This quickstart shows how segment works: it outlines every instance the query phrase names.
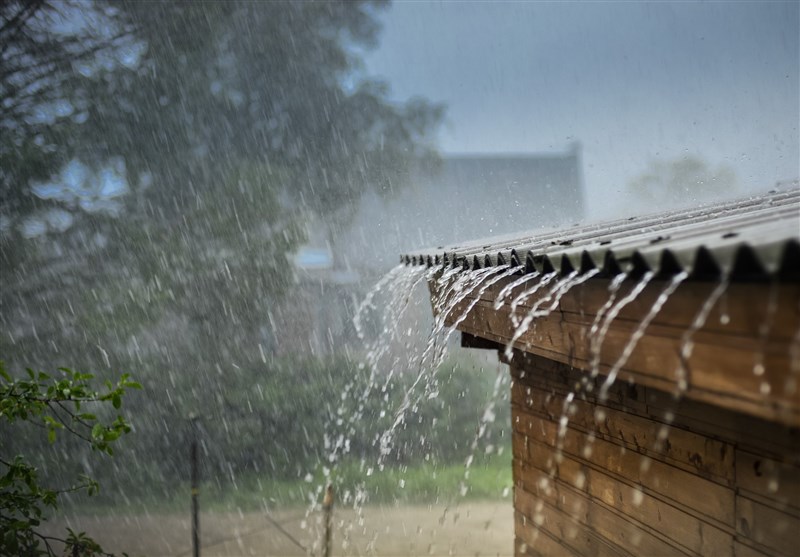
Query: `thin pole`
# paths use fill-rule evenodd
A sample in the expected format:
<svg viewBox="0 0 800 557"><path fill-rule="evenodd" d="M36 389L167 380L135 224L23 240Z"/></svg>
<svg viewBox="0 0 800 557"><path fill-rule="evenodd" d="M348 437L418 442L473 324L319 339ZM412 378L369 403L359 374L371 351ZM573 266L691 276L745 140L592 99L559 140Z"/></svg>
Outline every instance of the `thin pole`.
<svg viewBox="0 0 800 557"><path fill-rule="evenodd" d="M330 557L331 551L331 543L333 519L332 515L334 499L334 493L332 485L328 484L323 501L323 509L325 525L325 528L323 544L323 557Z"/></svg>
<svg viewBox="0 0 800 557"><path fill-rule="evenodd" d="M192 418L192 439L190 448L191 470L191 496L192 528L192 537L193 557L200 557L199 522L199 473L197 443L197 430L195 420Z"/></svg>

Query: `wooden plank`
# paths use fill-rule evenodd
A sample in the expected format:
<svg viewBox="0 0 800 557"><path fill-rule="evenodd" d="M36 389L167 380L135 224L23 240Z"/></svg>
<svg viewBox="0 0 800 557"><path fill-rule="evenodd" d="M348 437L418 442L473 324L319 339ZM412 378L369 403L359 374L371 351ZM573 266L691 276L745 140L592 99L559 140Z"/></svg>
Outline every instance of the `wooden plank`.
<svg viewBox="0 0 800 557"><path fill-rule="evenodd" d="M776 554L766 552L760 549L755 548L738 540L734 540L733 545L733 553L734 557L777 557Z"/></svg>
<svg viewBox="0 0 800 557"><path fill-rule="evenodd" d="M562 543L554 536L544 529L532 527L530 520L519 512L515 512L515 530L517 533L515 547L515 555L531 555L539 557L550 557L557 556L580 557L581 555L568 546Z"/></svg>
<svg viewBox="0 0 800 557"><path fill-rule="evenodd" d="M517 433L512 430L512 455L514 459L520 459L523 461L527 461L529 457L528 454L528 445L529 441L527 436Z"/></svg>
<svg viewBox="0 0 800 557"><path fill-rule="evenodd" d="M769 337L788 341L800 325L800 313L797 302L800 298L800 285L788 283L763 284L759 283L732 283L714 307L703 329L719 334L739 335L758 338L763 323L771 323ZM685 282L669 298L653 321L655 325L662 324L684 329L690 325L697 312L717 285L713 283ZM594 278L569 290L559 301L558 311L594 317L608 300L610 280ZM662 281L652 281L634 301L622 308L618 320L638 322L650 309L667 284ZM514 279L510 278L499 281L482 293L481 299L494 303L500 291ZM520 314L546 295L550 288L544 286L536 295L520 304ZM534 284L535 280L514 289L511 295L506 298L506 308L515 297ZM619 290L616 299L620 299L629 293L638 281L626 281ZM770 316L770 297L774 297L773 312Z"/></svg>
<svg viewBox="0 0 800 557"><path fill-rule="evenodd" d="M689 430L696 431L714 438L722 439L742 449L757 453L764 453L780 456L800 465L800 429L773 423L763 419L694 400L684 398L677 402L671 394L655 389L643 389L649 415L661 420L667 412L672 416L675 425Z"/></svg>
<svg viewBox="0 0 800 557"><path fill-rule="evenodd" d="M737 534L782 555L795 555L798 551L798 532L800 532L800 518L775 509L742 496L736 496L736 518Z"/></svg>
<svg viewBox="0 0 800 557"><path fill-rule="evenodd" d="M590 400L586 401L576 398L567 405L575 410L567 414L573 428L618 442L630 449L654 458L659 458L684 469L725 485L731 485L733 481L733 447L723 442L675 427L669 428L669 435L663 442L659 442L659 434L665 424L659 421L599 405ZM556 422L564 415L566 397L556 393L548 393L535 389L528 391L524 384L518 383L512 386L512 402ZM661 450L654 450L659 445Z"/></svg>
<svg viewBox="0 0 800 557"><path fill-rule="evenodd" d="M730 285L705 324L693 337L695 347L688 365L690 372L687 396L769 419L800 426L800 389L789 371L789 349L791 340L800 326L800 284L743 284L735 283ZM715 285L694 282L681 285L656 316L620 375L622 379L646 380L648 385L669 391L675 388L681 338ZM608 299L608 282L593 279L566 292L551 316L536 320L536 329L523 336L516 345L520 348L587 369L590 358L586 333L597 312ZM517 277L503 280L486 290L472 312L459 329L504 345L514 333L509 319L510 303L495 311L493 302L500 290ZM605 372L614 363L628 341L630 334L665 287L665 283L652 282L636 299L622 310L611 326L601 356L601 371ZM553 293L554 282L546 286L519 308L521 316L534 304ZM754 373L754 363L763 350L765 373ZM450 323L472 301L468 298L451 314ZM619 293L619 299L634 287L635 281L626 281ZM438 296L436 285L432 283L433 295ZM752 303L760 298L764 303Z"/></svg>
<svg viewBox="0 0 800 557"><path fill-rule="evenodd" d="M597 393L604 379L603 377L591 378L584 371L556 361L536 355L516 351L514 364L510 366L510 372L516 383L532 388L537 388L565 396L571 393L583 400L597 400L591 393ZM621 381L616 381L609 389L604 405L618 410L635 412L641 415L648 416L644 385ZM587 385L592 385L589 391Z"/></svg>
<svg viewBox="0 0 800 557"><path fill-rule="evenodd" d="M662 535L680 545L686 550L702 555L730 554L732 550L732 529L727 532L694 516L667 502L640 489L635 485L625 482L591 466L582 463L570 457L564 457L555 466L555 478L577 490L583 492L593 500L627 516L630 521L639 524L653 533ZM525 464L548 474L551 466L546 456L548 448L536 446L536 442L532 442L531 459Z"/></svg>
<svg viewBox="0 0 800 557"><path fill-rule="evenodd" d="M749 492L748 497L756 499L768 506L800 516L800 467L774 459L769 458L762 454L756 454L741 450L736 450L736 483L739 488Z"/></svg>
<svg viewBox="0 0 800 557"><path fill-rule="evenodd" d="M552 537L558 540L560 546L566 548L568 552L580 555L590 555L614 557L630 557L629 553L609 541L579 520L576 513L565 512L563 508L559 508L553 501L544 501L541 497L534 495L523 489L515 489L515 507L521 516L520 522L516 527L530 532L529 536L535 548L542 537ZM559 551L556 546L551 551ZM536 532L541 532L537 537ZM560 553L549 553L555 555Z"/></svg>
<svg viewBox="0 0 800 557"><path fill-rule="evenodd" d="M785 392L789 366L788 347L771 342L767 344L764 354L766 369L762 376L756 376L753 371L752 339L730 337L725 347L711 342L713 337L699 333L693 337L694 349L687 365L688 387L684 395L800 427L800 390ZM680 336L651 327L632 352L617 380L628 380L668 391L677 390L677 372L679 368ZM564 320L560 313L540 320L514 344L520 349L587 370L591 367L587 336L590 322L576 323ZM514 333L513 326L508 317L482 302L477 304L460 326L461 330L504 344L510 341ZM608 332L601 353L600 372L606 374L628 342L632 332L631 324L622 324L615 322Z"/></svg>
<svg viewBox="0 0 800 557"><path fill-rule="evenodd" d="M563 452L581 462L592 464L628 481L641 485L645 491L649 490L665 500L674 502L703 515L711 522L717 521L724 525L733 526L734 512L734 494L732 490L658 460L646 457L604 439L596 439L591 443L587 443L586 436L568 427L561 443ZM528 413L515 404L512 408L512 426L514 430L546 445L551 453L558 445L558 425L546 419Z"/></svg>
<svg viewBox="0 0 800 557"><path fill-rule="evenodd" d="M605 506L600 505L582 493L575 490L558 481L552 482L545 472L519 463L521 477L525 478L520 494L516 501L517 508L527 516L527 512L533 512L533 522L552 531L552 522L557 521L557 515L551 511L552 506L559 510L571 521L577 520L582 527L571 531L567 528L565 542L572 544L581 539L580 532L595 533L613 549L618 548L635 555L689 554L675 545L630 521L624 516ZM571 545L584 554L593 554L593 551ZM537 492L536 496L530 495L527 488L532 485ZM541 510L537 510L536 504L543 500L545 505ZM544 488L544 481L549 481Z"/></svg>
<svg viewBox="0 0 800 557"><path fill-rule="evenodd" d="M762 350L757 340L747 337L726 337L721 345L720 339L700 331L693 336L694 349L686 367L690 384L701 389L723 393L732 393L737 389L745 389L735 395L759 402L764 401L780 402L786 400L800 403L800 391L784 397L783 388L789 367L789 351L786 345L771 341L762 346L765 368L763 375L759 376L754 373L755 353ZM589 348L588 333L592 323L590 319L566 319L561 314L538 320L517 342L517 348L529 351L533 348L544 351L570 354L574 364L588 370L592 356ZM626 362L624 369L659 379L668 385L675 386L677 373L682 364L679 358L683 329L651 325ZM494 333L503 339L504 345L514 336L514 328L507 316L497 312L489 305L477 304L464 322L464 327L474 329L469 334L479 334L481 321L487 324L487 332ZM613 366L629 341L636 325L632 322L619 322L615 321L607 332L600 353L600 364L607 368ZM770 385L770 393L761 393L762 382Z"/></svg>

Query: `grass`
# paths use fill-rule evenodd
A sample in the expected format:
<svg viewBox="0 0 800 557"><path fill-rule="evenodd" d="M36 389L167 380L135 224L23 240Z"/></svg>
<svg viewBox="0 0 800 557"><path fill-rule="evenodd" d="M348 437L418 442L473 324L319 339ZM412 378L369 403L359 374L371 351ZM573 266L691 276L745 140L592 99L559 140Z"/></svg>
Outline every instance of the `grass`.
<svg viewBox="0 0 800 557"><path fill-rule="evenodd" d="M433 464L427 463L405 466L385 467L382 471L359 462L349 462L329 472L328 477L321 468L316 475L290 480L281 480L254 474L217 482L203 481L200 490L200 503L202 511L253 511L265 508L306 507L313 502L321 503L323 486L330 481L336 488L336 505L352 505L357 495L364 496L366 504L417 504L446 503L457 500L499 500L509 495L512 484L511 452L505 450L503 454L477 457L468 470L464 464ZM84 498L76 505L66 505L64 510L84 514L103 513L113 506L115 514L132 515L144 513L188 513L190 488L187 483L172 490L175 495L170 496L156 486L152 494L128 498L123 494L107 494L102 500Z"/></svg>
<svg viewBox="0 0 800 557"><path fill-rule="evenodd" d="M503 454L478 459L467 469L464 464L434 465L427 463L409 466L385 467L382 471L363 463L351 462L330 471L327 479L323 469L315 476L289 481L272 480L255 476L241 479L219 486L211 486L206 498L213 507L230 510L234 508L243 510L277 506L307 505L312 501L320 501L323 486L330 481L336 487L338 504L352 504L356 497L365 496L367 503L388 503L415 504L445 502L458 499L500 499L509 494L512 483L511 460L510 450Z"/></svg>

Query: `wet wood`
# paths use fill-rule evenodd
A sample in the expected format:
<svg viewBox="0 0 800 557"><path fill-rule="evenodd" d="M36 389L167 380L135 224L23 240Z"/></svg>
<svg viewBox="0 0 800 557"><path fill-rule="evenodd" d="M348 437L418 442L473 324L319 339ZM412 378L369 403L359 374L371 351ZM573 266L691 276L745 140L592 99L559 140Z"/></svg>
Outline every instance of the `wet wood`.
<svg viewBox="0 0 800 557"><path fill-rule="evenodd" d="M599 438L614 442L631 451L650 457L658 457L670 464L724 485L731 485L733 481L733 448L729 444L681 429L669 427L665 423L624 411L606 407L600 407L588 401L577 399L568 404L572 409L569 415L570 427L585 434L592 433ZM518 383L512 387L512 401L534 415L542 416L556 423L564 411L566 396L555 393L545 393L537 389L531 389ZM659 434L665 426L669 428L669 443L657 443Z"/></svg>
<svg viewBox="0 0 800 557"><path fill-rule="evenodd" d="M781 555L796 555L798 551L798 532L800 532L800 518L741 496L737 496L736 504L737 512L736 521L738 535L754 542L768 551L775 552Z"/></svg>
<svg viewBox="0 0 800 557"><path fill-rule="evenodd" d="M792 340L800 329L800 284L732 284L712 309L706 322L691 338L693 349L688 360L682 363L681 348L685 333L716 284L683 283L654 318L618 373L617 380L633 382L668 392L680 393L689 398L775 421L800 426L800 374L791 371L792 351L800 351L800 346L793 347ZM521 353L535 354L588 371L593 368L589 333L598 311L609 298L608 281L591 279L567 292L548 316L539 318L513 345ZM511 320L510 300L535 281L515 288L501 308L494 309L494 300L510 279L504 279L486 290L458 328L471 336L484 339L490 348L495 342L504 348L513 339L515 328ZM653 282L611 322L599 352L598 373L607 374L620 358L633 333L667 283ZM534 307L544 308L553 305L553 300L542 302L553 294L554 282L542 288L517 308L517 314L521 319ZM451 324L464 313L473 300L468 296L447 315L446 323ZM619 301L636 283L629 280L616 295ZM434 301L444 294L431 283ZM679 391L682 377L686 380L685 390Z"/></svg>
<svg viewBox="0 0 800 557"><path fill-rule="evenodd" d="M531 519L519 512L515 512L515 530L521 532L521 536L516 537L515 551L515 555L529 555L539 557L559 556L580 557L581 554L577 552L567 545L561 543L557 537L553 534L544 529L539 528L535 529L530 527Z"/></svg>
<svg viewBox="0 0 800 557"><path fill-rule="evenodd" d="M796 532L800 531L800 469L795 460L799 452L794 428L727 411L714 417L715 407L696 401L670 399L671 420L664 420L662 410L649 403L665 401L650 387L614 385L607 400L599 401L595 390L567 398L580 381L581 371L541 357L528 355L518 360L523 365L512 365L512 444L516 511L525 518L516 520L517 537L530 543L547 545L541 554L595 554L746 555L750 556L794 554ZM739 418L729 430L718 423L733 415ZM706 411L713 417L704 422L687 418ZM554 539L568 547L558 551ZM558 431L565 415L567 426Z"/></svg>
<svg viewBox="0 0 800 557"><path fill-rule="evenodd" d="M786 555L796 553L800 519L800 347L800 284L731 284L710 310L706 321L691 336L691 354L684 358L687 333L717 283L682 283L653 319L625 360L621 360L633 335L668 283L653 281L609 323L601 346L593 351L591 328L604 322L596 316L609 299L609 281L591 279L555 299L555 280L518 305L515 315L519 321L536 308L551 310L516 339L510 302L537 280L515 287L500 309L493 306L501 290L514 279L505 279L462 300L444 317L449 326L458 321L467 345L499 350L500 358L511 366L512 443L515 492L517 555ZM431 282L434 309L448 288ZM627 280L615 297L621 300L636 287L636 280Z"/></svg>
<svg viewBox="0 0 800 557"><path fill-rule="evenodd" d="M800 516L800 467L792 463L771 458L762 454L756 454L742 450L736 450L736 484L740 489L740 493L750 498L779 510Z"/></svg>
<svg viewBox="0 0 800 557"><path fill-rule="evenodd" d="M571 508L566 511L558 506L556 496L540 504L541 499L522 488L515 488L515 507L523 518L515 523L524 537L526 543L536 551L540 551L545 555L559 555L563 552L568 554L616 557L628 557L632 555L608 540L591 528L587 528L577 517L584 508ZM549 540L557 540L558 546L553 547Z"/></svg>

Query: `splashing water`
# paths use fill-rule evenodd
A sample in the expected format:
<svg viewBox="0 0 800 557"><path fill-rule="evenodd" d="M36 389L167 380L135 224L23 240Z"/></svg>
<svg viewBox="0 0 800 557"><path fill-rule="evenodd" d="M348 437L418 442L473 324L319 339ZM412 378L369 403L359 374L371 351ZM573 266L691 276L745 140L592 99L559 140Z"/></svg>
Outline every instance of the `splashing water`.
<svg viewBox="0 0 800 557"><path fill-rule="evenodd" d="M600 389L599 398L601 402L607 399L609 390L614 383L618 373L627 361L649 325L681 283L688 277L688 273L682 272L673 277L671 281L667 284L653 304L648 313L636 327L620 356L610 370ZM627 274L618 274L609 285L609 298L599 311L590 329L590 341L595 339L598 329L603 336L607 333L610 324L623 307L635 299L644 289L653 277L651 272L649 277L647 273L629 294L615 305L616 295ZM557 471L556 463L562 453L573 408L573 402L579 391L580 385L575 390L567 394L563 402L558 424L553 464L549 472L550 478L555 478ZM590 454L596 437L596 433L590 433L585 438L584 454ZM602 337L597 344L597 357L599 371L599 349L602 344ZM604 315L603 327L599 328ZM608 309L612 310L606 315Z"/></svg>
<svg viewBox="0 0 800 557"><path fill-rule="evenodd" d="M765 316L758 328L759 337L758 348L754 355L753 372L754 376L763 377L766 371L765 362L765 354L766 346L773 324L775 315L778 308L778 290L779 288L777 279L773 279L770 285L770 287Z"/></svg>
<svg viewBox="0 0 800 557"><path fill-rule="evenodd" d="M551 289L546 296L539 299L531 308L522 321L518 323L510 341L506 346L504 354L507 359L512 358L514 344L529 330L530 326L537 317L545 317L551 314L558 306L563 296L574 287L590 279L598 273L599 269L594 269L578 277L578 271L574 271L556 283ZM552 303L542 311L541 306L548 301Z"/></svg>
<svg viewBox="0 0 800 557"><path fill-rule="evenodd" d="M324 484L333 480L335 486L339 484L334 472L339 461L350 452L353 438L356 434L356 426L363 417L367 400L376 385L377 376L381 369L381 361L387 353L393 340L398 338L399 323L410 302L410 295L421 281L431 274L425 267L409 268L401 265L392 269L369 291L355 313L353 321L358 335L362 340L366 337L362 323L366 312L375 307L373 302L377 296L385 293L389 293L389 299L382 308L378 337L367 343L366 361L369 366L369 377L362 393L356 393L357 378L355 377L344 386L338 400L338 406L331 410L331 417L327 422L323 440L327 453L327 463L321 468L324 478L324 483L317 486L316 492L309 500L310 507L305 511L308 518L316 506L318 497L324 488ZM365 491L361 485L356 487L355 493L352 498L353 506L359 517L365 498ZM313 479L313 475L309 473L306 478ZM364 363L358 367L363 370Z"/></svg>
<svg viewBox="0 0 800 557"><path fill-rule="evenodd" d="M532 272L534 273L527 274L511 282L502 289L499 293L494 305L494 310L500 310L509 294L517 287L541 275L537 272Z"/></svg>
<svg viewBox="0 0 800 557"><path fill-rule="evenodd" d="M590 342L590 353L594 353L597 348L598 331L605 313L610 309L616 300L617 293L628 275L627 273L620 273L613 278L608 287L609 295L607 300L597 313L590 328L589 334Z"/></svg>
<svg viewBox="0 0 800 557"><path fill-rule="evenodd" d="M570 274L564 282L555 292L555 295L546 297L546 300L552 300L551 304L543 310L537 308L533 316L536 317L543 317L551 314L558 307L561 300L565 294L573 288L587 281L599 273L601 269L591 269L581 276L577 276L577 271Z"/></svg>
<svg viewBox="0 0 800 557"><path fill-rule="evenodd" d="M558 274L557 272L554 272L543 275L537 284L521 293L512 300L510 308L510 317L512 322L515 327L519 327L519 319L516 314L518 306L556 278Z"/></svg>
<svg viewBox="0 0 800 557"><path fill-rule="evenodd" d="M648 313L637 326L626 345L622 353L609 371L604 382L601 387L600 392L600 400L605 400L608 395L608 391L615 381L618 373L628 360L636 346L643 336L648 326L661 310L663 306L678 287L689 275L684 271L673 276L672 280L667 284L653 304Z"/></svg>
<svg viewBox="0 0 800 557"><path fill-rule="evenodd" d="M680 398L683 393L688 389L690 378L690 369L688 363L693 351L694 345L692 338L697 331L704 326L711 311L715 304L727 289L730 281L729 275L724 275L720 282L711 293L695 316L690 326L684 333L681 340L679 352L679 363L676 373L677 388L674 394L676 398Z"/></svg>
<svg viewBox="0 0 800 557"><path fill-rule="evenodd" d="M644 289L654 276L653 271L649 271L644 274L640 280L629 293L614 304L605 315L601 326L596 334L597 336L596 343L592 346L591 355L591 377L598 377L600 369L600 355L602 346L611 324L625 306L633 302ZM587 389L591 390L591 385L587 385Z"/></svg>
<svg viewBox="0 0 800 557"><path fill-rule="evenodd" d="M359 339L364 340L365 336L363 331L362 320L365 313L370 309L374 309L373 301L374 297L386 287L400 278L406 268L402 263L392 269L377 282L370 290L357 308L352 320Z"/></svg>
<svg viewBox="0 0 800 557"><path fill-rule="evenodd" d="M382 435L380 441L380 467L391 451L392 440L398 427L403 424L407 411L419 400L414 398L414 394L422 380L433 375L443 359L446 352L447 341L457 325L464 320L480 299L481 294L498 281L519 271L519 267L500 266L465 272L459 276L451 287L456 293L448 298L446 304L441 307L433 328L429 336L427 345L420 360L418 373L404 395L402 403L396 412L393 423ZM477 290L477 294L451 326L445 328L447 318L464 299ZM487 277L495 273L500 273L482 285L481 284Z"/></svg>
<svg viewBox="0 0 800 557"><path fill-rule="evenodd" d="M503 279L515 274L524 268L524 266L510 267L505 271L486 281L478 290L473 299L462 313L449 327L447 333L448 337L468 316L477 303L480 301L482 295L493 285ZM438 366L444 356L444 352L434 359L434 368ZM444 351L447 345L445 341L441 345Z"/></svg>

